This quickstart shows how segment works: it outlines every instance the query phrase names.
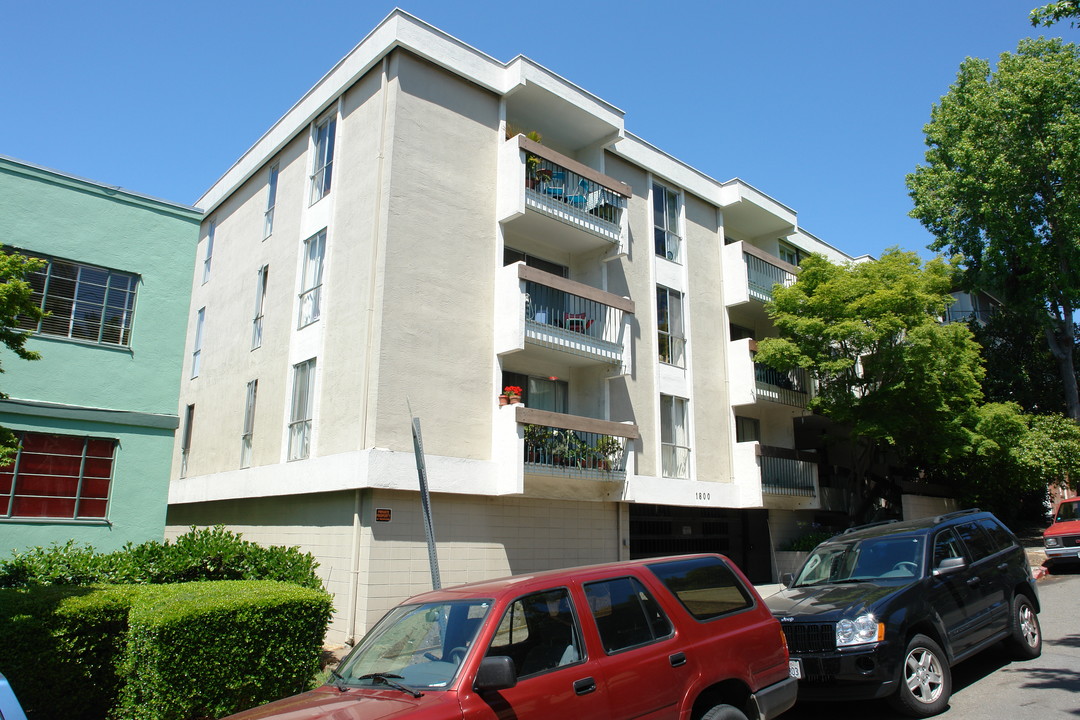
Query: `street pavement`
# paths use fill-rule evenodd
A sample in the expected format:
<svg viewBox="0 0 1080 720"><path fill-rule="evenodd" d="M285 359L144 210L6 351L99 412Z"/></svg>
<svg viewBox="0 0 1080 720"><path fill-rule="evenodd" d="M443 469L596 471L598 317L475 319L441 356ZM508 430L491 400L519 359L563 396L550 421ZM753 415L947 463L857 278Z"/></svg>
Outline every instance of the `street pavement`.
<svg viewBox="0 0 1080 720"><path fill-rule="evenodd" d="M1012 661L1004 650L996 647L953 667L953 695L948 709L937 717L947 720L1048 720L1080 718L1080 603L1080 567L1058 568L1038 581L1041 605L1040 620L1043 633L1043 651L1039 658L1027 661ZM896 713L883 701L840 703L800 703L782 716L782 720L805 720L843 717L861 720L899 720L904 717Z"/></svg>

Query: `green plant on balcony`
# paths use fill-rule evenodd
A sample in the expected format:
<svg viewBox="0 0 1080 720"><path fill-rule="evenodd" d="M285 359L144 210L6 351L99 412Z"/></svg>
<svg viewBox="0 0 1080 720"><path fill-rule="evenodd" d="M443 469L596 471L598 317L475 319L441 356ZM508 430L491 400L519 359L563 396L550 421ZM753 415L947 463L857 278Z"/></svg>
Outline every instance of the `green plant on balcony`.
<svg viewBox="0 0 1080 720"><path fill-rule="evenodd" d="M550 452L550 446L554 435L552 429L542 425L526 424L524 428L525 462L537 463L542 462L543 458Z"/></svg>
<svg viewBox="0 0 1080 720"><path fill-rule="evenodd" d="M596 460L596 468L608 471L614 470L618 465L618 461L622 453L623 448L621 440L613 436L601 436L597 441L593 450L593 454Z"/></svg>
<svg viewBox="0 0 1080 720"><path fill-rule="evenodd" d="M575 467L583 467L590 450L588 446L573 430L555 429L552 431L551 450L554 464Z"/></svg>

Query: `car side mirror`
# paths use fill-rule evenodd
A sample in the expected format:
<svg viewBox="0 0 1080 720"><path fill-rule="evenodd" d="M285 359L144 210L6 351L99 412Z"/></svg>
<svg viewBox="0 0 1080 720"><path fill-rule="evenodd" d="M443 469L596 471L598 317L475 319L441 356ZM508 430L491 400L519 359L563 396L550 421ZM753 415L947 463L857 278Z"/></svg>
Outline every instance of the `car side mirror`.
<svg viewBox="0 0 1080 720"><path fill-rule="evenodd" d="M963 557L952 557L942 560L932 573L935 577L953 574L962 570L968 566Z"/></svg>
<svg viewBox="0 0 1080 720"><path fill-rule="evenodd" d="M492 656L483 658L476 676L474 687L477 691L490 691L506 689L514 687L517 681L516 671L512 658L505 656Z"/></svg>
<svg viewBox="0 0 1080 720"><path fill-rule="evenodd" d="M794 581L794 573L783 573L780 577L780 581L782 585L786 588L790 588Z"/></svg>

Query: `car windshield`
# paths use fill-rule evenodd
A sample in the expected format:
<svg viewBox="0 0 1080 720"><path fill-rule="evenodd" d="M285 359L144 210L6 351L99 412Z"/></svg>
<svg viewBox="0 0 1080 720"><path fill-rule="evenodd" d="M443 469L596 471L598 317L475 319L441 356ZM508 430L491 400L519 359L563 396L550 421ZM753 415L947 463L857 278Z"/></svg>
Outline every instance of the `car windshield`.
<svg viewBox="0 0 1080 720"><path fill-rule="evenodd" d="M368 633L357 647L343 661L337 671L339 678L336 682L349 687L405 687L405 691L445 689L453 680L492 603L487 598L461 601L405 605L394 608Z"/></svg>
<svg viewBox="0 0 1080 720"><path fill-rule="evenodd" d="M1080 516L1080 502L1062 502L1059 506L1055 522L1059 522L1077 520Z"/></svg>
<svg viewBox="0 0 1080 720"><path fill-rule="evenodd" d="M916 536L884 537L845 541L839 540L821 544L808 556L793 586L807 586L837 583L913 579L921 576L923 561L923 538Z"/></svg>

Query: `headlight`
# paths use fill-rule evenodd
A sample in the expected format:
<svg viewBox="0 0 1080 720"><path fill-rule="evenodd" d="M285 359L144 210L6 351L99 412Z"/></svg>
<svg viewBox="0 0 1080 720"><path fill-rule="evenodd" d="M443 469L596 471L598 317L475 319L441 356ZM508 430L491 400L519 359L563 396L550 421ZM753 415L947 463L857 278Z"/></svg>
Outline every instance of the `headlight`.
<svg viewBox="0 0 1080 720"><path fill-rule="evenodd" d="M836 628L836 647L850 646L880 641L884 638L884 623L879 623L873 615L866 614L858 617L854 620L844 619L838 622Z"/></svg>
<svg viewBox="0 0 1080 720"><path fill-rule="evenodd" d="M1061 539L1058 537L1045 537L1044 540L1045 546L1049 548L1055 548L1061 546Z"/></svg>

